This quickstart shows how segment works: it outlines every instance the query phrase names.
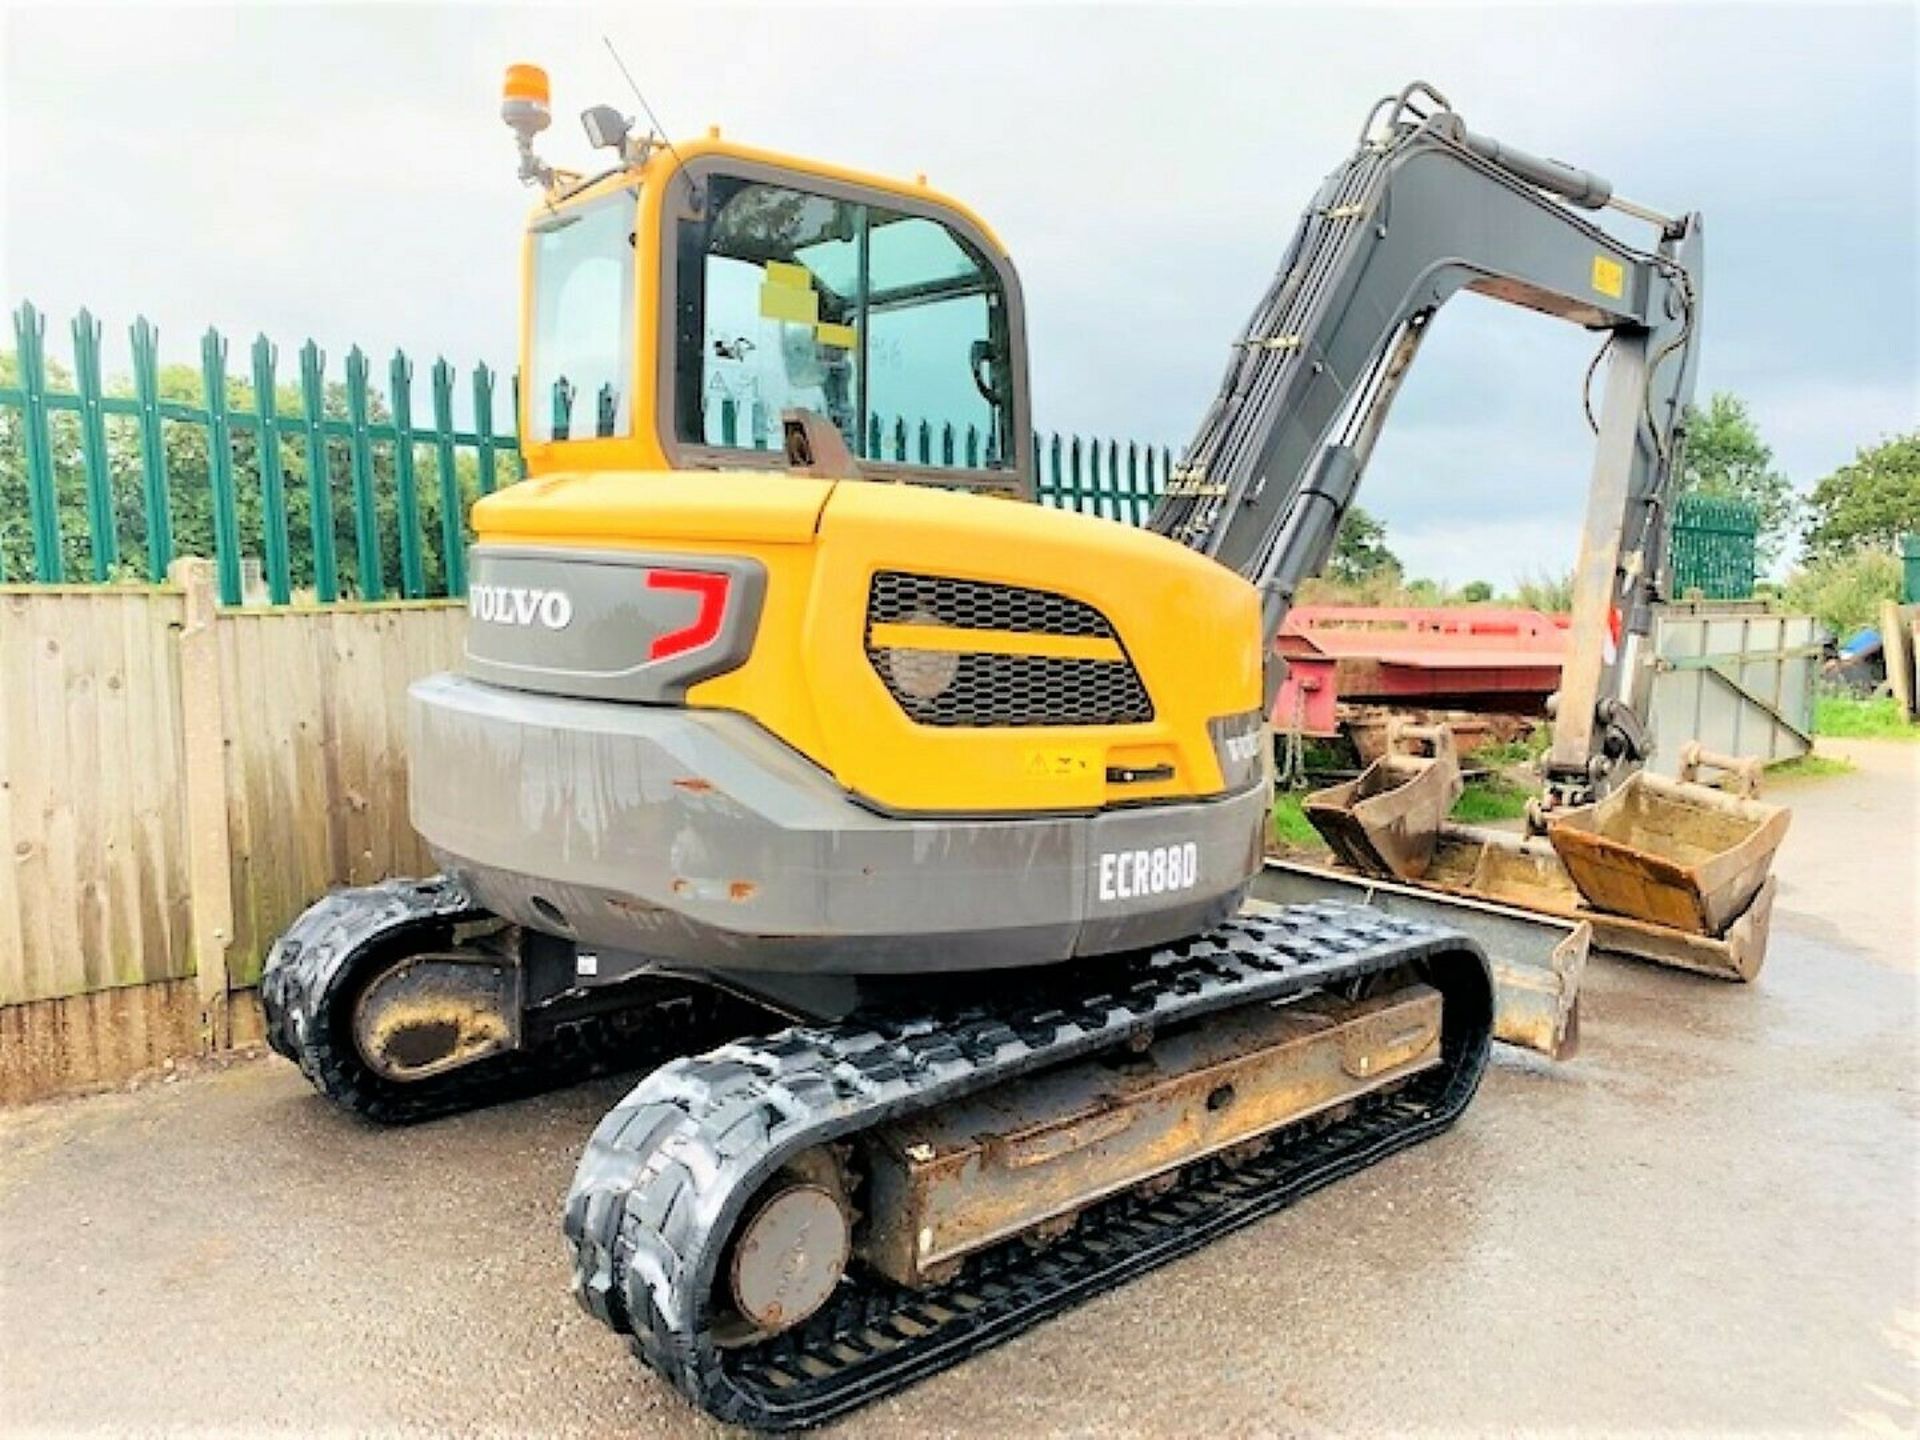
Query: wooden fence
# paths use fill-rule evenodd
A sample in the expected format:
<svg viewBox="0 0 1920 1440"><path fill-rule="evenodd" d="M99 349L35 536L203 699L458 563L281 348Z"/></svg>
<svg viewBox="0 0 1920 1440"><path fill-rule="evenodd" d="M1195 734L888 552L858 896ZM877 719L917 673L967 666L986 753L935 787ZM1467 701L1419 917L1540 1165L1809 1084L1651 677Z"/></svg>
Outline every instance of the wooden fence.
<svg viewBox="0 0 1920 1440"><path fill-rule="evenodd" d="M247 610L219 608L212 565L184 560L162 587L0 587L0 864L0 1102L121 1078L137 1069L258 1034L250 995L268 944L300 910L331 887L421 871L430 864L407 820L404 689L416 677L457 664L464 607L444 601Z"/></svg>

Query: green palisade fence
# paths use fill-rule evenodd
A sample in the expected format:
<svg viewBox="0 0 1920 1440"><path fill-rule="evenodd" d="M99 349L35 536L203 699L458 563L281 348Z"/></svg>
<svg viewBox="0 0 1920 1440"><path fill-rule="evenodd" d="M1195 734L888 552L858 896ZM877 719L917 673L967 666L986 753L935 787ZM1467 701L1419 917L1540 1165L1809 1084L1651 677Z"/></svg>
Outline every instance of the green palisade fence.
<svg viewBox="0 0 1920 1440"><path fill-rule="evenodd" d="M236 377L227 339L211 328L201 339L198 369L160 364L158 331L143 317L128 332L131 377L107 384L102 369L102 324L85 309L72 321L72 371L58 371L46 355L46 318L28 302L13 311L14 353L0 356L0 582L93 583L143 579L159 583L177 553L212 554L223 603L240 604L246 592L246 559L257 556L265 599L285 605L301 590L324 602L464 594L465 510L474 498L523 473L513 429L495 430L496 375L482 364L471 375L472 428L455 427L456 370L442 358L431 367L431 423L414 412L414 363L402 353L391 358L384 393L371 384L369 358L356 346L345 358L343 383L328 381L326 355L310 340L299 350L297 378L283 374L279 349L263 335L250 345L246 377Z"/></svg>
<svg viewBox="0 0 1920 1440"><path fill-rule="evenodd" d="M473 499L525 474L513 429L495 429L495 405L511 399L484 364L469 376L470 429L455 424L460 374L443 358L422 378L404 352L390 358L381 390L370 357L354 346L333 381L319 346L305 342L290 375L278 347L262 335L250 345L243 374L226 338L211 328L200 339L198 366L161 365L158 330L142 317L127 331L131 376L109 372L103 360L103 325L85 309L72 321L72 370L48 360L45 316L25 302L13 312L14 354L0 353L0 583L70 584L163 579L176 554L211 554L223 602L413 599L465 594L466 513ZM1146 521L1172 463L1166 447L1034 432L1031 443L1039 502L1136 525ZM874 415L860 448L866 456L910 464L977 469L998 463L997 438L979 428ZM759 402L718 401L722 443L764 449L778 445L777 429ZM248 582L252 563L259 565L258 592Z"/></svg>
<svg viewBox="0 0 1920 1440"><path fill-rule="evenodd" d="M1750 501L1688 493L1674 505L1671 542L1672 592L1678 598L1695 591L1708 600L1744 599L1753 595L1758 566L1757 550L1758 510Z"/></svg>

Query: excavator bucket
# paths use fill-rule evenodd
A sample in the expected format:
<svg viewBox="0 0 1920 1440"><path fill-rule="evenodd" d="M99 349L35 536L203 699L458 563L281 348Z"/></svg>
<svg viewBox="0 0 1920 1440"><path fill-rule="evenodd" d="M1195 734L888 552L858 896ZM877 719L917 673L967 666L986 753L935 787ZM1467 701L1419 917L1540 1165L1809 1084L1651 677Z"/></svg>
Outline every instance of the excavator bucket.
<svg viewBox="0 0 1920 1440"><path fill-rule="evenodd" d="M1445 726L1403 726L1389 731L1388 752L1363 770L1356 779L1310 793L1303 801L1303 812L1342 863L1377 879L1421 880L1432 862L1439 830L1462 793L1462 782L1450 735ZM1412 743L1427 743L1433 754L1423 757L1399 752Z"/></svg>
<svg viewBox="0 0 1920 1440"><path fill-rule="evenodd" d="M1786 808L1730 795L1706 786L1666 780L1642 772L1599 802L1565 811L1549 823L1547 836L1574 886L1592 909L1694 935L1720 937L1749 909L1768 878L1773 859L1791 819Z"/></svg>

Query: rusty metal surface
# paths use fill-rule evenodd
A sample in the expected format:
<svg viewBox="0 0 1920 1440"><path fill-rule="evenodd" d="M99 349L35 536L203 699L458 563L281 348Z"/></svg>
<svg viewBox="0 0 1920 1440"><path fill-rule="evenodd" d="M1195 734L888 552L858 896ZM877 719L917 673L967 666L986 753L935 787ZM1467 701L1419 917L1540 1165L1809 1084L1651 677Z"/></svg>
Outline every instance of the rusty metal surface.
<svg viewBox="0 0 1920 1440"><path fill-rule="evenodd" d="M776 1333L806 1320L827 1300L844 1271L850 1249L851 1227L838 1198L820 1185L802 1183L776 1185L741 1228L729 1258L728 1273L730 1294L742 1317L763 1334Z"/></svg>
<svg viewBox="0 0 1920 1440"><path fill-rule="evenodd" d="M1594 909L1695 934L1719 936L1748 908L1766 879L1791 817L1786 808L1731 796L1704 786L1664 780L1641 772L1600 802L1561 812L1548 825L1548 838L1586 902Z"/></svg>
<svg viewBox="0 0 1920 1440"><path fill-rule="evenodd" d="M1593 927L1585 921L1546 915L1467 896L1446 896L1424 887L1410 886L1292 861L1270 859L1253 884L1250 905L1298 903L1334 899L1367 904L1386 912L1414 916L1459 929L1480 943L1490 958L1495 990L1495 1035L1498 1040L1565 1061L1578 1051L1580 990L1593 940Z"/></svg>
<svg viewBox="0 0 1920 1440"><path fill-rule="evenodd" d="M1408 888L1438 908L1437 919L1470 913L1452 907L1489 903L1533 917L1592 927L1591 951L1742 982L1753 980L1764 964L1775 880L1769 875L1749 905L1734 918L1721 936L1711 936L1596 910L1587 906L1552 845L1514 833L1448 824L1440 829L1428 873ZM1269 872L1291 870L1326 877L1326 884L1349 888L1386 885L1358 874L1269 860ZM1254 894L1278 899L1272 879L1255 881ZM1323 898L1329 890L1324 885L1297 891L1288 898ZM1500 953L1479 932L1471 930L1497 961ZM1498 1034L1512 1043L1528 1043L1512 1034ZM1527 953L1524 945L1510 953Z"/></svg>
<svg viewBox="0 0 1920 1440"><path fill-rule="evenodd" d="M988 1244L1024 1233L1039 1244L1069 1229L1076 1211L1108 1195L1170 1177L1181 1165L1241 1146L1429 1068L1439 1061L1441 1001L1437 990L1415 983L1354 1003L1319 994L1281 1007L1259 1007L1161 1038L1141 1052L1086 1061L882 1130L869 1155L869 1193L874 1226L862 1252L867 1263L903 1285L918 1286L946 1279L957 1261Z"/></svg>
<svg viewBox="0 0 1920 1440"><path fill-rule="evenodd" d="M520 1007L517 968L503 959L483 960L451 954L425 954L393 967L370 983L355 1002L353 1017L354 1042L369 1067L386 1078L401 1081L421 1080L514 1048L518 1042Z"/></svg>
<svg viewBox="0 0 1920 1440"><path fill-rule="evenodd" d="M1431 861L1438 831L1463 788L1457 763L1451 755L1429 760L1390 754L1368 766L1356 779L1309 793L1302 802L1303 812L1339 858L1360 871L1384 878L1415 880L1424 875Z"/></svg>
<svg viewBox="0 0 1920 1440"><path fill-rule="evenodd" d="M1778 880L1770 874L1747 909L1741 913L1720 937L1701 936L1615 916L1592 915L1596 947L1606 952L1735 982L1750 982L1758 976L1765 961Z"/></svg>

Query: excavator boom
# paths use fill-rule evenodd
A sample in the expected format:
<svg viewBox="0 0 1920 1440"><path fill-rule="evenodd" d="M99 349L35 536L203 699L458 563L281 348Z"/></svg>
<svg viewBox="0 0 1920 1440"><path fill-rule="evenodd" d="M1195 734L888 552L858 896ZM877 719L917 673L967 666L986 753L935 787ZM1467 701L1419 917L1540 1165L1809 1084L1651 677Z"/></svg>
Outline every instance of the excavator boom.
<svg viewBox="0 0 1920 1440"><path fill-rule="evenodd" d="M1547 780L1556 798L1572 803L1602 792L1644 755L1634 649L1650 628L1664 560L1665 511L1694 380L1700 312L1702 227L1698 214L1672 220L1615 198L1605 179L1470 132L1436 91L1419 83L1374 107L1355 152L1316 193L1265 296L1238 341L1220 387L1149 525L1235 570L1259 588L1267 652L1300 585L1323 567L1390 406L1435 313L1452 295L1469 290L1606 333L1610 359L1575 581L1572 629ZM1659 226L1654 249L1635 249L1576 212L1610 206Z"/></svg>

